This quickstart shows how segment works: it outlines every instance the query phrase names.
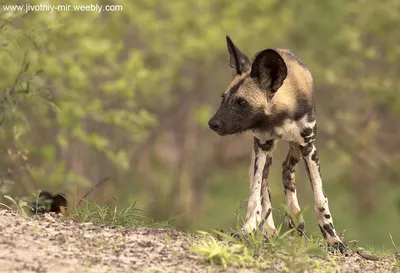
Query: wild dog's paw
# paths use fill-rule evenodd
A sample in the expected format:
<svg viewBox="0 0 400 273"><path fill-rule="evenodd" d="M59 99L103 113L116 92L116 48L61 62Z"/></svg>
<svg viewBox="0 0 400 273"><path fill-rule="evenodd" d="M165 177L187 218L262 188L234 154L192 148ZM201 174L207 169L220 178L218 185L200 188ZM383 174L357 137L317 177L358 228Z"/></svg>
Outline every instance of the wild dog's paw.
<svg viewBox="0 0 400 273"><path fill-rule="evenodd" d="M267 225L263 225L261 228L261 232L263 236L267 239L268 239L276 235L277 233L276 229L269 228Z"/></svg>
<svg viewBox="0 0 400 273"><path fill-rule="evenodd" d="M259 215L255 215L255 216L249 218L244 224L242 228L242 232L243 234L247 234L254 233L257 229L259 223L261 223L261 218Z"/></svg>
<svg viewBox="0 0 400 273"><path fill-rule="evenodd" d="M296 230L298 235L307 237L305 233L305 223L303 219L300 219L299 224L298 222L297 227L290 216L286 214L285 217L285 222L288 228Z"/></svg>
<svg viewBox="0 0 400 273"><path fill-rule="evenodd" d="M342 255L348 256L349 255L351 251L349 247L344 244L338 237L335 241L328 243L328 251L331 252L337 252L338 249Z"/></svg>

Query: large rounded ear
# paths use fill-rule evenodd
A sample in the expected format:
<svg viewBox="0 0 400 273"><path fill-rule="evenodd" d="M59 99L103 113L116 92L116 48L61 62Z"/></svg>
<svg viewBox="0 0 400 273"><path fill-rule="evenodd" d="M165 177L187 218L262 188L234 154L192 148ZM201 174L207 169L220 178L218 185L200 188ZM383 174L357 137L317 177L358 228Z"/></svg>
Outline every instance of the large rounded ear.
<svg viewBox="0 0 400 273"><path fill-rule="evenodd" d="M262 89L274 93L281 87L287 75L287 68L285 63L283 59L278 52L272 49L267 49L258 53L251 67L251 71L250 76L256 80Z"/></svg>
<svg viewBox="0 0 400 273"><path fill-rule="evenodd" d="M233 43L229 36L226 36L228 50L230 55L230 67L234 69L236 74L240 75L250 70L251 64L249 58L240 51Z"/></svg>

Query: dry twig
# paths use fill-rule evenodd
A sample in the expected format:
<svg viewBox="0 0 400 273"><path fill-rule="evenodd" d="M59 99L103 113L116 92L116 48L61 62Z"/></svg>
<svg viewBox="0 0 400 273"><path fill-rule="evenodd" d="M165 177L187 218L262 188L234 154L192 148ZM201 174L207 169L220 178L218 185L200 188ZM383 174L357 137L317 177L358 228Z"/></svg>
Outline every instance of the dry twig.
<svg viewBox="0 0 400 273"><path fill-rule="evenodd" d="M400 260L400 252L395 243L394 242L393 238L390 232L389 235L393 246L395 250L395 256L396 260Z"/></svg>
<svg viewBox="0 0 400 273"><path fill-rule="evenodd" d="M78 203L77 206L79 206L86 197L98 187L110 178L111 177L107 177L105 178L99 182L88 191L81 199Z"/></svg>

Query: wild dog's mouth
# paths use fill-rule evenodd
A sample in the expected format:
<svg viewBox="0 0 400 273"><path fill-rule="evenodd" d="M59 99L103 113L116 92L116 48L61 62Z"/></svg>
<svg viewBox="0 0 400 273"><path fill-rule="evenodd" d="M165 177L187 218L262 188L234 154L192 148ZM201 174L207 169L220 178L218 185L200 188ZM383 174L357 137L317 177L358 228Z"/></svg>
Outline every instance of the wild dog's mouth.
<svg viewBox="0 0 400 273"><path fill-rule="evenodd" d="M229 135L227 133L220 131L213 131L216 133L220 136L224 136Z"/></svg>
<svg viewBox="0 0 400 273"><path fill-rule="evenodd" d="M238 127L234 129L227 129L223 128L219 129L212 129L211 127L212 130L220 136L225 136L232 135L240 133L241 133L245 130L243 130L239 127Z"/></svg>

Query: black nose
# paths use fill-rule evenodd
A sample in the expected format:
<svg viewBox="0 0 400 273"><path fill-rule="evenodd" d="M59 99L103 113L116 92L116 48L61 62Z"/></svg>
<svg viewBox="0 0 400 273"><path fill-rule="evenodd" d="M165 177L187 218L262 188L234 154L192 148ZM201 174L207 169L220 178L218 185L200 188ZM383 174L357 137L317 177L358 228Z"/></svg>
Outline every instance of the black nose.
<svg viewBox="0 0 400 273"><path fill-rule="evenodd" d="M209 123L209 127L213 130L215 131L220 129L222 126L222 122L221 122L218 120L210 120Z"/></svg>

